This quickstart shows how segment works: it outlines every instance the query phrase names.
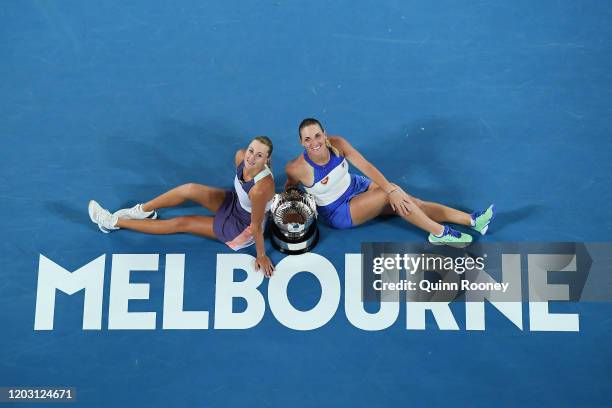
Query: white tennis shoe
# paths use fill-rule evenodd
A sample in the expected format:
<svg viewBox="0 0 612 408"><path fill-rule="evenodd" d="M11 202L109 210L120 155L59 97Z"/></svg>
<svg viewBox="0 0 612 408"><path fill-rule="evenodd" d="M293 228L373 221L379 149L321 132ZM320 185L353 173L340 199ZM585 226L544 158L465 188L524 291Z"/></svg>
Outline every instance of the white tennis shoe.
<svg viewBox="0 0 612 408"><path fill-rule="evenodd" d="M104 233L108 233L113 230L120 229L116 225L118 218L116 215L112 214L107 210L103 208L95 201L91 200L88 205L88 211L91 221L97 224L100 230Z"/></svg>

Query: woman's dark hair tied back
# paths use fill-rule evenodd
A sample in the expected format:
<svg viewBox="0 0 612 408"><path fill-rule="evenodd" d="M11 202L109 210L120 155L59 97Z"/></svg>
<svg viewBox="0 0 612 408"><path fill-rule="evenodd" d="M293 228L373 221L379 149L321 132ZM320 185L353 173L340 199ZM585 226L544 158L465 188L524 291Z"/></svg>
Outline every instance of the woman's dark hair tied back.
<svg viewBox="0 0 612 408"><path fill-rule="evenodd" d="M324 129L322 125L317 119L313 118L307 118L303 120L302 121L299 126L298 131L300 137L301 139L301 130L306 127L312 125L318 125L324 132Z"/></svg>

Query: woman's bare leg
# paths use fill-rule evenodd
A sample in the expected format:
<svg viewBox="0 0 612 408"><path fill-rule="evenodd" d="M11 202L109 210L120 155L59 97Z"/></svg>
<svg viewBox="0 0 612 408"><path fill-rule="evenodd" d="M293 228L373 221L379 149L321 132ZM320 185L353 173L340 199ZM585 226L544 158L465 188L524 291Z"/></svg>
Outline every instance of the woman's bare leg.
<svg viewBox="0 0 612 408"><path fill-rule="evenodd" d="M441 204L433 202L429 202L415 199L419 207L426 213L428 217L437 222L447 222L460 225L471 226L471 218L470 214L463 212Z"/></svg>
<svg viewBox="0 0 612 408"><path fill-rule="evenodd" d="M148 219L140 220L118 219L116 226L119 227L149 234L162 234L185 233L190 233L196 235L212 238L216 238L213 228L214 217L192 215L194 216L185 216L173 218L166 220L156 220Z"/></svg>
<svg viewBox="0 0 612 408"><path fill-rule="evenodd" d="M471 216L467 213L438 203L421 200L411 196L415 205L419 207L430 219L438 223L446 222L460 225L471 226ZM365 222L379 215L397 215L386 200L386 204L378 214L371 216L371 218L367 218L370 214L366 214L366 219L360 222L361 223ZM378 190L382 191L376 183L372 183L368 191ZM377 206L371 207L372 213L376 213L378 210Z"/></svg>
<svg viewBox="0 0 612 408"><path fill-rule="evenodd" d="M214 212L218 210L225 198L225 190L194 183L189 183L177 187L143 204L142 209L146 212L179 205L188 200L193 201Z"/></svg>
<svg viewBox="0 0 612 408"><path fill-rule="evenodd" d="M370 220L381 214L389 214L390 207L387 194L373 182L369 189L365 192L356 196L350 201L349 205L351 217L354 225L358 225ZM428 217L426 213L412 199L412 203L409 214L401 217L418 227L435 235L440 235L445 230L442 225Z"/></svg>

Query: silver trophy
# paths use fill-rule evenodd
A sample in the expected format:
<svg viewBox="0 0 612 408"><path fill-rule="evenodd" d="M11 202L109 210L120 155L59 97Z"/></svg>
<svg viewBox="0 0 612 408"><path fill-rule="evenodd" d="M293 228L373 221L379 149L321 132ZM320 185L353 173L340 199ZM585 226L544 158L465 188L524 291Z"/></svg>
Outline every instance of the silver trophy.
<svg viewBox="0 0 612 408"><path fill-rule="evenodd" d="M317 215L316 206L314 199L311 195L293 187L282 193L274 196L271 206L271 217L273 222L271 224L272 245L278 250L284 253L295 255L310 251L316 244L319 238L319 234L316 222Z"/></svg>

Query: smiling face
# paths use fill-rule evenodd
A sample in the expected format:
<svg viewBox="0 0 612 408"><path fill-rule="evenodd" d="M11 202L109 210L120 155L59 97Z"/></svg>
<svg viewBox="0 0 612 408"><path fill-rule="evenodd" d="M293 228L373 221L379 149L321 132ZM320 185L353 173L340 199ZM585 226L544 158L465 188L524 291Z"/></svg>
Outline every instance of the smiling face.
<svg viewBox="0 0 612 408"><path fill-rule="evenodd" d="M263 143L257 140L252 140L246 150L244 158L245 169L251 169L255 170L259 169L263 169L267 163L270 155L270 148Z"/></svg>
<svg viewBox="0 0 612 408"><path fill-rule="evenodd" d="M327 140L327 136L322 128L317 124L311 124L302 128L300 132L300 140L302 145L311 157L315 158L326 157L327 153L326 144Z"/></svg>

